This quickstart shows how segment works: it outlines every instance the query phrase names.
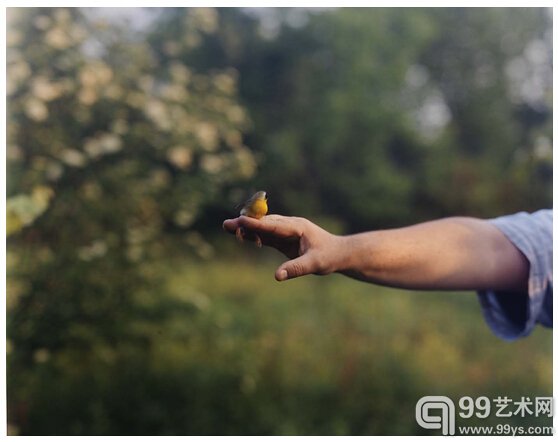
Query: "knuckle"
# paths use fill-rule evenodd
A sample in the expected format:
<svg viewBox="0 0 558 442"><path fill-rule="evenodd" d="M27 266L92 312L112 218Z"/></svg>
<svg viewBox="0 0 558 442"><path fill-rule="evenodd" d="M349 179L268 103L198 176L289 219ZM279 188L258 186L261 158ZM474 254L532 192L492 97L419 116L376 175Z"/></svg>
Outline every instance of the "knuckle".
<svg viewBox="0 0 558 442"><path fill-rule="evenodd" d="M307 219L300 217L293 217L294 221L295 221L294 225L298 236L301 236L307 232L308 232L311 223Z"/></svg>

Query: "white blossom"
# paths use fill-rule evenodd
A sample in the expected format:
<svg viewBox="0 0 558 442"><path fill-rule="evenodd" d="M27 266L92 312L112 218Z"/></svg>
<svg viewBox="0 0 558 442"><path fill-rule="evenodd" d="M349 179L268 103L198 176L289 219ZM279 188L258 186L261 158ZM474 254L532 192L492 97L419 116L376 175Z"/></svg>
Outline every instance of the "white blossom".
<svg viewBox="0 0 558 442"><path fill-rule="evenodd" d="M47 107L44 102L34 97L29 97L25 102L24 110L26 115L31 119L38 122L44 121L48 118L49 112Z"/></svg>

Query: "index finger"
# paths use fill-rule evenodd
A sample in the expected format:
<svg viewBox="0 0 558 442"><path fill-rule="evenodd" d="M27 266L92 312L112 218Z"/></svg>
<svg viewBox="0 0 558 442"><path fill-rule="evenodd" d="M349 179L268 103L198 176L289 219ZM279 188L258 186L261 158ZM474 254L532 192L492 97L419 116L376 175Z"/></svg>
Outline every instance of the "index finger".
<svg viewBox="0 0 558 442"><path fill-rule="evenodd" d="M225 220L223 226L226 230L232 233L235 232L238 227L243 227L251 231L259 233L264 233L284 238L293 237L300 237L303 231L302 220L301 218L293 217L289 217L278 215L267 215L260 219L243 216L233 219Z"/></svg>

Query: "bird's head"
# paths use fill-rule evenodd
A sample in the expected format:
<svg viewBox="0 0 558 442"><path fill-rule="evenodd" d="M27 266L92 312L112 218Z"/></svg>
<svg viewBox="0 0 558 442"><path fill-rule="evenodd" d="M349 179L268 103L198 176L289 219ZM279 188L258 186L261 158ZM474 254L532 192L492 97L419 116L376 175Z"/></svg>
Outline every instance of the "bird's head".
<svg viewBox="0 0 558 442"><path fill-rule="evenodd" d="M266 191L259 191L252 197L256 200L267 200L267 195Z"/></svg>

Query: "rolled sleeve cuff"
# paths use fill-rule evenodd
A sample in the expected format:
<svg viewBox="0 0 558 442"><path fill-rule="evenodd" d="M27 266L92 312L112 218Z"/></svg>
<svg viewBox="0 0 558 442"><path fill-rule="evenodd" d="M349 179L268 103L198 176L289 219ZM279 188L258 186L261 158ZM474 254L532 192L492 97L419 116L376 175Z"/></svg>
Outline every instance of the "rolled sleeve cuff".
<svg viewBox="0 0 558 442"><path fill-rule="evenodd" d="M523 212L518 214L494 219L489 221L494 225L517 247L528 260L530 265L528 287L528 293L515 292L485 291L478 291L479 299L485 319L494 334L503 339L511 341L530 334L538 321L547 326L552 326L552 215L550 211L541 211L531 215Z"/></svg>

